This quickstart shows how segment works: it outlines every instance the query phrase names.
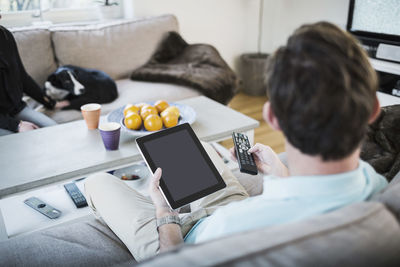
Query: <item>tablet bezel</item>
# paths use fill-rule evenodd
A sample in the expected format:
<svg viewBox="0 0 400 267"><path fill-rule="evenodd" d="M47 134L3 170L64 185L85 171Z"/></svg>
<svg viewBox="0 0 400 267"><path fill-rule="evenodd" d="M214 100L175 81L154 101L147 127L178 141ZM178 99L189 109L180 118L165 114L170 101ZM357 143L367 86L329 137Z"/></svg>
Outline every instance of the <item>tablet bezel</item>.
<svg viewBox="0 0 400 267"><path fill-rule="evenodd" d="M226 185L223 179L205 150L200 141L195 134L193 130L188 123L185 123L180 125L138 138L136 139L136 143L139 150L146 162L148 166L152 173L156 172L157 167L154 163L144 145L146 142L172 134L181 131L187 131L194 143L196 145L207 164L210 168L214 175L218 183L216 184L184 198L177 200L173 200L172 196L162 178L161 177L160 184L160 188L165 198L172 209L177 209L199 199L217 191L226 187Z"/></svg>

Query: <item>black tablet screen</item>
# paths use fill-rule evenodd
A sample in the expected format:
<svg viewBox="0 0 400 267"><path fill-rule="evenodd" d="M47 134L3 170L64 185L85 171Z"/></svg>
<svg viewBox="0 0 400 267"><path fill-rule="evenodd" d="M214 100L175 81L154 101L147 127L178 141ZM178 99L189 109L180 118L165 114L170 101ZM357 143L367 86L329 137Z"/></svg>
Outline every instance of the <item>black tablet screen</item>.
<svg viewBox="0 0 400 267"><path fill-rule="evenodd" d="M144 147L148 152L156 167L162 168L162 178L171 195L175 200L179 200L217 184L218 181L188 132L184 130L172 134L160 137L156 139L144 142Z"/></svg>

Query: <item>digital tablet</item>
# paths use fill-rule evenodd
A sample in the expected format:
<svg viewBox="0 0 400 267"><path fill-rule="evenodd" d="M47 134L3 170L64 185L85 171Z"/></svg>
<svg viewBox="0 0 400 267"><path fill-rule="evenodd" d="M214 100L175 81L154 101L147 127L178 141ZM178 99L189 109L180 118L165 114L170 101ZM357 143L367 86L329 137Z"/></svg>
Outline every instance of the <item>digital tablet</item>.
<svg viewBox="0 0 400 267"><path fill-rule="evenodd" d="M160 189L165 198L172 209L176 209L192 202L226 187L226 185L201 143L188 123L185 123L180 125L151 134L136 139L136 143L140 151L152 173L154 173L159 166L162 170L162 176L160 180Z"/></svg>

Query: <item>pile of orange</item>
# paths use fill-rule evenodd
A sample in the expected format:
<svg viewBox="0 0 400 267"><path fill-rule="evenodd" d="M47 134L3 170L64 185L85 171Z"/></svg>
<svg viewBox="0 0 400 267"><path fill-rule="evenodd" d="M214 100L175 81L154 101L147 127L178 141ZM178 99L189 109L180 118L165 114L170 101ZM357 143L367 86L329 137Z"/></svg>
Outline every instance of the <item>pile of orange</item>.
<svg viewBox="0 0 400 267"><path fill-rule="evenodd" d="M124 123L127 128L132 130L136 130L140 129L143 122L144 128L148 131L156 131L160 130L163 126L169 128L177 125L180 114L179 109L175 106L170 106L167 102L163 100L159 100L153 106L149 104L143 103L137 104L135 105L131 104L127 104L124 109Z"/></svg>

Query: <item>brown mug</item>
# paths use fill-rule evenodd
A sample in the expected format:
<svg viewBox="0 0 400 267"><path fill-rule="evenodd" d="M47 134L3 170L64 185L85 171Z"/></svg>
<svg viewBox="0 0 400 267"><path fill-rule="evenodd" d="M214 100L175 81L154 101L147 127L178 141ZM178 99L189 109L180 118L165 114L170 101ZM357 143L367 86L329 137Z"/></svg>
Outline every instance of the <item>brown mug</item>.
<svg viewBox="0 0 400 267"><path fill-rule="evenodd" d="M84 119L85 119L87 126L89 130L96 129L98 128L101 110L101 105L96 103L89 103L91 104L86 104L82 106L81 107L81 111Z"/></svg>

